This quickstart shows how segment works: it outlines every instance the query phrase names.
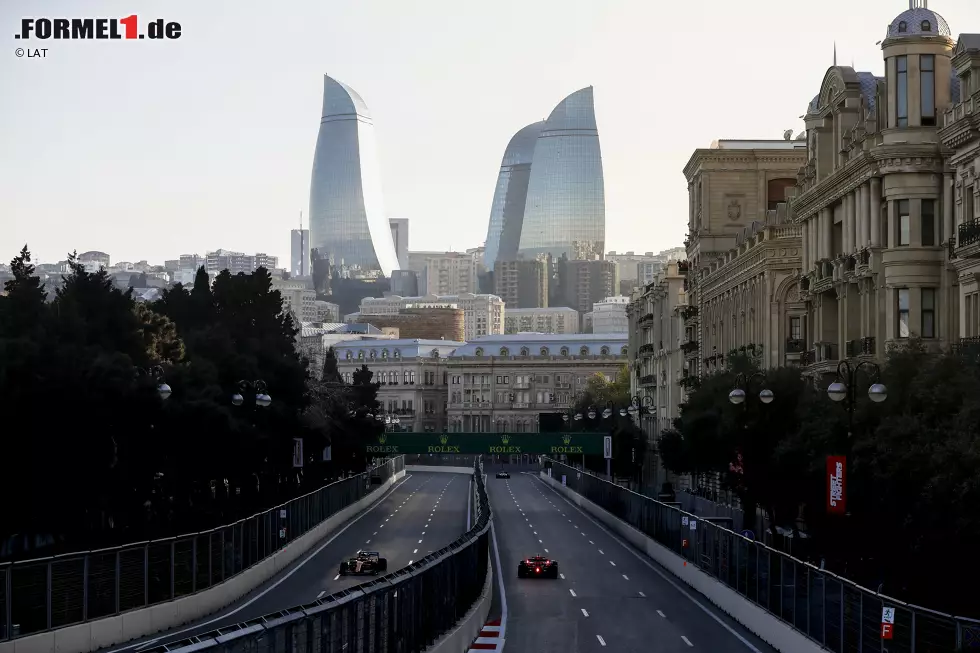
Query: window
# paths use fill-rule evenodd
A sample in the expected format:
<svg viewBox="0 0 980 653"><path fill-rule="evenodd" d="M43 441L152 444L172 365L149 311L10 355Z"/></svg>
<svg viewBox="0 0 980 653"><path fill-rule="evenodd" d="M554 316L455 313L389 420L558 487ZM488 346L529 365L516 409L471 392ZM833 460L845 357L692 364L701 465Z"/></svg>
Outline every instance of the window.
<svg viewBox="0 0 980 653"><path fill-rule="evenodd" d="M921 288L921 300L922 338L936 338L936 322L935 318L936 296L936 289L932 288Z"/></svg>
<svg viewBox="0 0 980 653"><path fill-rule="evenodd" d="M934 55L920 55L920 91L921 113L921 124L924 126L936 126L935 76L935 62Z"/></svg>
<svg viewBox="0 0 980 653"><path fill-rule="evenodd" d="M563 356L567 356L569 355L569 351L568 347L562 347L560 350L560 355Z"/></svg>
<svg viewBox="0 0 980 653"><path fill-rule="evenodd" d="M540 350L540 354L543 356L548 356L550 352L548 348L543 346Z"/></svg>
<svg viewBox="0 0 980 653"><path fill-rule="evenodd" d="M583 356L588 356L589 354L589 348L586 346L582 346L580 349L580 355Z"/></svg>
<svg viewBox="0 0 980 653"><path fill-rule="evenodd" d="M621 355L623 356L627 356L628 354L628 348L629 347L625 346L621 348Z"/></svg>
<svg viewBox="0 0 980 653"><path fill-rule="evenodd" d="M529 348L525 347L520 348L520 355L523 356L529 356L530 352Z"/></svg>
<svg viewBox="0 0 980 653"><path fill-rule="evenodd" d="M401 355L400 350L396 349L393 354L394 358L396 359L400 359Z"/></svg>
<svg viewBox="0 0 980 653"><path fill-rule="evenodd" d="M898 32L901 33L906 33L908 28L907 22L903 21L900 21L898 27Z"/></svg>
<svg viewBox="0 0 980 653"><path fill-rule="evenodd" d="M936 236L935 231L936 227L935 208L935 200L921 200L921 244L924 246L932 246L936 245Z"/></svg>
<svg viewBox="0 0 980 653"><path fill-rule="evenodd" d="M609 348L607 346L603 346L600 350L600 354L604 356L608 356L610 352Z"/></svg>
<svg viewBox="0 0 980 653"><path fill-rule="evenodd" d="M896 68L897 72L896 89L897 126L902 127L908 126L908 81L907 56L896 56Z"/></svg>
<svg viewBox="0 0 980 653"><path fill-rule="evenodd" d="M926 32L930 32L931 30L931 25L930 21L924 19L921 23L920 28L921 26L921 31ZM931 59L931 54L930 57Z"/></svg>
<svg viewBox="0 0 980 653"><path fill-rule="evenodd" d="M910 241L910 212L909 208L910 204L909 200L898 200L898 207L897 242L897 246L908 246Z"/></svg>
<svg viewBox="0 0 980 653"><path fill-rule="evenodd" d="M897 296L898 320L898 329L897 334L899 338L908 338L910 334L909 319L909 289L897 289Z"/></svg>
<svg viewBox="0 0 980 653"><path fill-rule="evenodd" d="M381 356L383 360L387 360L389 353L387 349L383 349L381 353Z"/></svg>
<svg viewBox="0 0 980 653"><path fill-rule="evenodd" d="M479 347L475 349L475 355L478 357L482 357L484 352L483 348Z"/></svg>
<svg viewBox="0 0 980 653"><path fill-rule="evenodd" d="M500 350L500 356L505 357L509 356L509 352L508 348L504 347L503 346Z"/></svg>
<svg viewBox="0 0 980 653"><path fill-rule="evenodd" d="M794 340L802 340L802 319L798 316L790 317L790 338Z"/></svg>

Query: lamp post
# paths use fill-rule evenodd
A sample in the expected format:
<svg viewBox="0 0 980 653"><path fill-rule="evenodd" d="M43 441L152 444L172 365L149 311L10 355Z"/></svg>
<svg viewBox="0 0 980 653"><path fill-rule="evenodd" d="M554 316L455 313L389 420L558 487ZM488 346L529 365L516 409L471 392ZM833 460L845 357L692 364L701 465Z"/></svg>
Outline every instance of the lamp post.
<svg viewBox="0 0 980 653"><path fill-rule="evenodd" d="M751 391L753 381L758 380L763 387L758 391L758 398L761 403L767 405L774 401L774 393L765 386L766 376L763 372L757 371L747 376L743 373L737 373L734 386L729 395L729 400L733 405L743 405L743 415L747 412L748 406L746 402L747 391ZM728 464L731 472L744 476L743 457L741 450L744 446L744 439L743 444L736 453L736 462ZM749 428L746 421L742 428Z"/></svg>
<svg viewBox="0 0 980 653"><path fill-rule="evenodd" d="M837 370L837 380L828 386L827 391L829 398L837 403L844 401L848 416L848 439L852 438L853 422L853 416L856 405L856 389L858 372L863 368L868 368L871 372L875 381L869 386L868 393L869 399L876 403L882 403L887 397L887 388L880 381L880 369L878 365L870 361L861 361L853 365L847 360L842 360L839 364Z"/></svg>
<svg viewBox="0 0 980 653"><path fill-rule="evenodd" d="M261 380L249 381L241 379L238 383L238 391L232 395L231 400L232 404L236 406L242 406L245 399L244 395L250 391L254 394L255 404L260 407L267 407L271 405L272 401L271 397L267 392L267 386L265 382Z"/></svg>
<svg viewBox="0 0 980 653"><path fill-rule="evenodd" d="M138 378L146 377L151 379L155 382L157 391L162 400L168 399L172 393L172 389L166 382L163 368L159 364L145 369L138 367L135 368Z"/></svg>

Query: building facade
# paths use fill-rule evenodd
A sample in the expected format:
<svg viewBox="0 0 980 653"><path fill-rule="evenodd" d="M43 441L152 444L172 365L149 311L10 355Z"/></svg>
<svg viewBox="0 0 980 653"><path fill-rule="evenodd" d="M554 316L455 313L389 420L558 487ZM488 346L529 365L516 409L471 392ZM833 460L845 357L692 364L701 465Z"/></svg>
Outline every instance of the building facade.
<svg viewBox="0 0 980 653"><path fill-rule="evenodd" d="M370 322L370 316L379 315L398 315L402 310L409 309L424 310L430 308L445 309L443 308L462 309L464 313L464 328L466 341L483 335L503 333L504 309L503 301L495 295L465 293L457 295L429 295L414 297L405 297L394 295L381 298L365 298L361 301L358 319L365 318Z"/></svg>
<svg viewBox="0 0 980 653"><path fill-rule="evenodd" d="M960 102L960 80L952 64L956 43L944 18L927 8L925 0L911 0L910 7L889 23L882 45L885 73L883 78L842 65L830 67L806 112L808 158L798 176L799 195L793 205L803 230L802 295L807 307L806 348L801 361L813 375L833 374L840 359L862 356L882 359L888 346L917 334L929 348L937 349L956 342L960 334L958 273L952 259L956 255L954 213L958 205L954 200L955 168L947 159L939 134L940 117Z"/></svg>
<svg viewBox="0 0 980 653"><path fill-rule="evenodd" d="M627 361L627 336L516 334L477 338L455 349L447 361L449 399L448 404L448 423L450 432L538 432L542 425L559 426L592 375L601 374L614 381Z"/></svg>
<svg viewBox="0 0 980 653"><path fill-rule="evenodd" d="M478 255L474 252L448 252L421 251L408 253L409 269L418 274L419 292L438 295L452 295L475 292L478 288L478 276L482 254Z"/></svg>
<svg viewBox="0 0 980 653"><path fill-rule="evenodd" d="M344 265L368 271L378 271L387 278L399 266L389 223L385 213L373 121L366 103L353 89L325 75L321 118L314 156L311 182L309 221L311 255L337 266Z"/></svg>
<svg viewBox="0 0 980 653"><path fill-rule="evenodd" d="M630 300L629 296L613 296L594 303L592 312L585 316L586 324L590 325L590 329L584 331L599 334L619 333L624 334L628 332L627 306Z"/></svg>
<svg viewBox="0 0 980 653"><path fill-rule="evenodd" d="M442 432L447 428L446 411L448 372L450 356L466 343L440 340L396 339L395 340L346 342L334 346L338 362L338 370L346 383L353 383L353 373L364 364L374 373L372 381L381 383L377 398L385 415L399 418L401 430L415 432Z"/></svg>
<svg viewBox="0 0 980 653"><path fill-rule="evenodd" d="M465 336L465 311L458 308L441 308L429 307L425 308L400 310L396 315L376 315L370 316L360 315L356 318L359 323L369 323L379 328L398 328L399 339L463 341Z"/></svg>
<svg viewBox="0 0 980 653"><path fill-rule="evenodd" d="M484 264L487 269L495 272L497 261L516 259L524 218L531 167L537 139L545 125L544 120L524 127L513 136L506 149L501 164L494 192L485 247Z"/></svg>
<svg viewBox="0 0 980 653"><path fill-rule="evenodd" d="M603 260L570 260L562 258L554 262L553 276L558 282L553 286L549 286L550 292L549 304L553 306L563 306L575 309L582 315L592 311L593 305L604 298L618 295L618 279L616 275L616 263Z"/></svg>
<svg viewBox="0 0 980 653"><path fill-rule="evenodd" d="M398 263L398 269L403 270L408 270L409 226L409 218L388 218L389 225L394 246Z"/></svg>
<svg viewBox="0 0 980 653"><path fill-rule="evenodd" d="M221 249L209 252L203 258L196 255L180 255L180 269L188 269L196 273L197 269L203 266L211 277L225 270L229 271L233 275L240 273L250 274L260 267L264 267L271 272L278 267L278 257L272 256L262 253L257 253L253 255Z"/></svg>
<svg viewBox="0 0 980 653"><path fill-rule="evenodd" d="M579 325L580 321L578 311L565 307L552 307L550 308L532 308L506 309L504 324L504 334L511 334L532 332L550 334L574 334L580 332Z"/></svg>
<svg viewBox="0 0 980 653"><path fill-rule="evenodd" d="M292 277L307 276L311 275L309 252L310 250L309 230L300 228L291 230L290 235L290 273Z"/></svg>
<svg viewBox="0 0 980 653"><path fill-rule="evenodd" d="M316 294L309 281L299 280L286 280L273 278L272 283L272 290L280 292L284 309L292 314L295 323L310 323L317 322L319 318L319 313L316 303Z"/></svg>
<svg viewBox="0 0 980 653"><path fill-rule="evenodd" d="M689 191L689 232L685 244L687 252L687 288L686 349L690 373L699 376L702 372L702 360L712 353L703 349L705 334L702 283L714 264L727 256L732 249L737 250L748 226L765 222L769 210L775 211L780 203L784 203L788 189L795 187L797 171L806 163L806 140L792 139L789 133L784 140L721 140L713 142L710 148L696 150L684 169Z"/></svg>
<svg viewBox="0 0 980 653"><path fill-rule="evenodd" d="M547 260L537 259L529 260L498 260L493 276L496 294L505 302L505 306L509 309L543 308L548 306L549 282L549 266Z"/></svg>
<svg viewBox="0 0 980 653"><path fill-rule="evenodd" d="M518 252L523 258L534 258L542 253L557 257L564 255L571 259L599 259L605 250L605 213L604 180L592 87L587 87L568 96L552 111L536 140L529 179Z"/></svg>

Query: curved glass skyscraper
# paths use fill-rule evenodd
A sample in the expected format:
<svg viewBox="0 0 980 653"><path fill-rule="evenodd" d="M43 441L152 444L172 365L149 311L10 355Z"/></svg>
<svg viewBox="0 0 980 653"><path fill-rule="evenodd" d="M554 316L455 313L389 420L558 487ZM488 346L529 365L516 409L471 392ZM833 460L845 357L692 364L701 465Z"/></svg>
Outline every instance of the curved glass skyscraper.
<svg viewBox="0 0 980 653"><path fill-rule="evenodd" d="M604 181L599 140L594 110L593 91L591 85L568 96L552 111L537 139L532 160L518 253L527 258L546 253L558 257L564 254L570 259L591 259L604 252L605 222Z"/></svg>
<svg viewBox="0 0 980 653"><path fill-rule="evenodd" d="M514 135L506 148L501 165L492 204L488 232L485 244L484 263L488 270L493 270L497 261L508 261L516 259L522 228L532 161L538 137L545 125L544 120L527 126Z"/></svg>
<svg viewBox="0 0 980 653"><path fill-rule="evenodd" d="M365 270L380 270L387 278L399 266L388 220L385 215L373 124L367 104L353 89L325 75L322 114L314 157L310 195L310 247L317 250L319 259L330 259L334 265L358 266Z"/></svg>

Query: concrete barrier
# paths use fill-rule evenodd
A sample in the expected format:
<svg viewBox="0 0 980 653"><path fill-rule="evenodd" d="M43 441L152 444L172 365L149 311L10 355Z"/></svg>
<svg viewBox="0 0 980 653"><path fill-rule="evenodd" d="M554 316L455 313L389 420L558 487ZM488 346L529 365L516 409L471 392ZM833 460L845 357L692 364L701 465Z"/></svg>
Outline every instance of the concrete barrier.
<svg viewBox="0 0 980 653"><path fill-rule="evenodd" d="M405 476L406 472L400 471L368 495L327 519L274 554L219 584L200 592L163 603L96 620L31 635L0 643L0 653L86 653L147 636L192 622L219 611L253 591L285 569L298 558L357 514L365 510L381 499L391 487Z"/></svg>
<svg viewBox="0 0 980 653"><path fill-rule="evenodd" d="M746 599L730 588L701 570L694 564L685 564L683 558L625 522L562 484L560 479L555 479L541 472L540 478L575 505L589 514L679 579L702 595L746 628L781 653L826 653L826 649L771 613Z"/></svg>
<svg viewBox="0 0 980 653"><path fill-rule="evenodd" d="M406 465L406 471L411 472L432 472L436 473L440 472L445 473L451 473L471 475L474 473L474 468L470 467L442 466L412 465Z"/></svg>
<svg viewBox="0 0 980 653"><path fill-rule="evenodd" d="M452 631L444 635L432 645L424 649L428 653L463 653L469 650L472 643L479 635L485 625L490 611L492 600L492 587L493 575L492 566L488 564L487 578L481 595L468 612L456 625Z"/></svg>

